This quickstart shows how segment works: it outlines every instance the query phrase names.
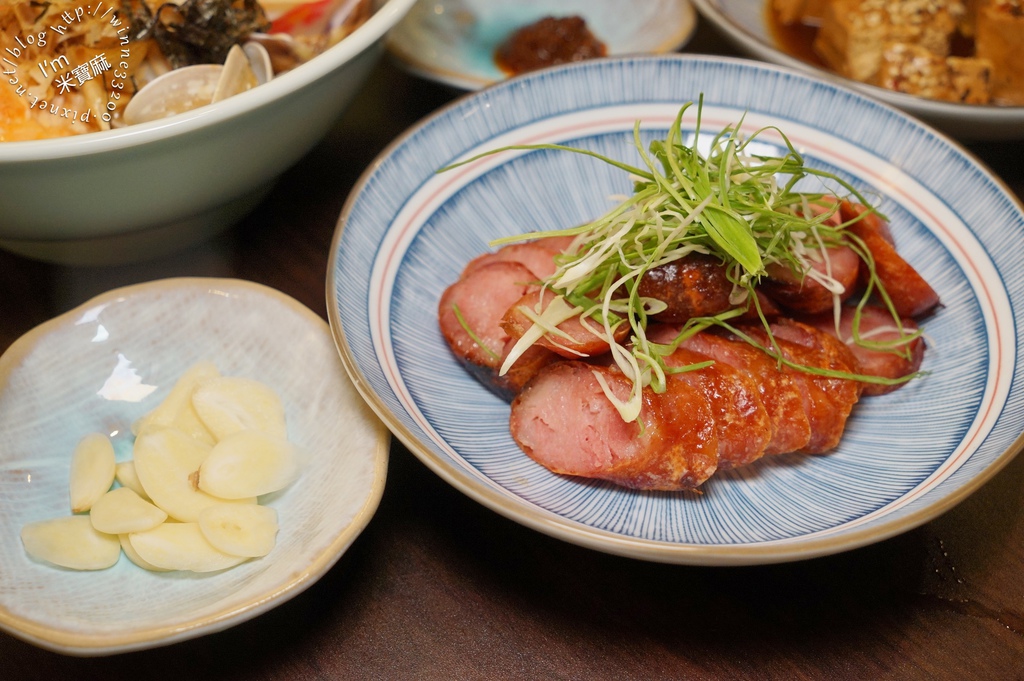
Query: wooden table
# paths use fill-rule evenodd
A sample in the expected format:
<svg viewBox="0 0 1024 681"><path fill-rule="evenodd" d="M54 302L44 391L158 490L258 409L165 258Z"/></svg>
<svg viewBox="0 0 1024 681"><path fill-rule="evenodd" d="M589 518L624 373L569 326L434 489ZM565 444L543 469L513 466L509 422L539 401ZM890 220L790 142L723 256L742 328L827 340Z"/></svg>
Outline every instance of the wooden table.
<svg viewBox="0 0 1024 681"><path fill-rule="evenodd" d="M974 495L935 521L885 542L831 557L765 567L705 568L655 564L606 555L555 540L499 516L447 485L396 442L393 446L386 492L371 524L325 577L296 598L253 620L226 631L169 647L105 658L81 659L52 654L0 633L0 679L18 679L338 679L1024 679L1024 457L1018 457ZM261 208L218 240L172 257L138 265L97 269L50 266L0 252L0 351L30 328L113 286L174 275L233 276L275 286L326 317L325 278L330 240L344 200L360 173L393 137L460 93L411 77L384 60L354 104L326 138L282 178ZM1024 197L1024 142L977 144L970 149ZM729 52L712 31L704 25L687 51Z"/></svg>

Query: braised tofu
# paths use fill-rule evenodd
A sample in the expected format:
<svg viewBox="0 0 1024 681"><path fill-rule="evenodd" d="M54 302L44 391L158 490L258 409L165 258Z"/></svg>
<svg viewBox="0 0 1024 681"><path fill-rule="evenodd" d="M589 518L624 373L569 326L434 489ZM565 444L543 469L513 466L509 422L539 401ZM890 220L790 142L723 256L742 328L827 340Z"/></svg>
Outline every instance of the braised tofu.
<svg viewBox="0 0 1024 681"><path fill-rule="evenodd" d="M957 22L964 10L961 0L831 0L824 8L821 26L814 42L814 49L831 69L844 76L864 82L876 81L885 47L894 42L917 46L943 58L949 54L951 38L957 28Z"/></svg>
<svg viewBox="0 0 1024 681"><path fill-rule="evenodd" d="M937 55L917 45L901 43L891 43L884 48L876 84L887 89L937 100L981 104L989 103L990 97L989 83L992 64L986 60L974 58L945 57Z"/></svg>
<svg viewBox="0 0 1024 681"><path fill-rule="evenodd" d="M975 43L977 56L989 60L993 65L991 88L993 102L1005 105L1024 105L1024 59L1020 54L1024 41L1024 0L993 0L978 11L975 21Z"/></svg>

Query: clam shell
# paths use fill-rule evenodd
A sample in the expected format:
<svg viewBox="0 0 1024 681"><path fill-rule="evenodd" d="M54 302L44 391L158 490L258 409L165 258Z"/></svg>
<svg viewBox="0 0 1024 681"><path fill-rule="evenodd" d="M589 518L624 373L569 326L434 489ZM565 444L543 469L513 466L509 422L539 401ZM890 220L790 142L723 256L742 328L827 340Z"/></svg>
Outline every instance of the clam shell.
<svg viewBox="0 0 1024 681"><path fill-rule="evenodd" d="M224 67L219 64L200 64L173 70L158 77L146 85L135 94L124 110L124 121L128 126L148 122L198 108L211 103Z"/></svg>
<svg viewBox="0 0 1024 681"><path fill-rule="evenodd" d="M226 98L245 91L259 84L246 52L239 45L234 45L230 49L225 61L222 73L212 97L212 102L219 102Z"/></svg>
<svg viewBox="0 0 1024 681"><path fill-rule="evenodd" d="M156 120L195 109L222 100L268 81L274 76L269 54L263 46L250 41L243 47L236 45L230 49L224 64L204 64L188 66L170 71L152 80L135 94L124 110L124 121L126 125L134 125Z"/></svg>

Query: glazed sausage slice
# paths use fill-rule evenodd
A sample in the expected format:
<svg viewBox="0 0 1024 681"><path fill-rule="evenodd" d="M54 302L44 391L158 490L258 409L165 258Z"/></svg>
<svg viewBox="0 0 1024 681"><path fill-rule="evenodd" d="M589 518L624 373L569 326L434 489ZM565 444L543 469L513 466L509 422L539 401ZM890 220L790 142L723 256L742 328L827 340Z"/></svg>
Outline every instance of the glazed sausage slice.
<svg viewBox="0 0 1024 681"><path fill-rule="evenodd" d="M556 268L555 256L560 253L571 244L572 239L567 237L550 237L505 245L496 251L480 255L470 261L463 270L461 277L466 277L479 267L496 262L517 262L523 265L533 273L535 279L540 280L546 278L555 272Z"/></svg>
<svg viewBox="0 0 1024 681"><path fill-rule="evenodd" d="M911 375L920 369L926 347L925 340L921 337L915 338L908 344L889 350L872 349L855 343L853 325L856 312L854 308L843 307L838 330L832 315L821 316L808 320L815 327L836 337L849 347L857 361L857 374L895 379ZM901 334L891 314L884 309L876 306L863 306L859 326L859 336L866 340L879 342L899 340ZM862 394L868 396L886 394L899 388L903 383L889 385L863 382ZM901 319L903 336L913 334L918 328L913 320Z"/></svg>
<svg viewBox="0 0 1024 681"><path fill-rule="evenodd" d="M545 348L538 345L533 345L520 355L503 376L496 375L491 379L497 389L497 393L509 401L544 367L555 362L563 360L560 356ZM502 356L502 365L515 344L515 339L510 338L506 343Z"/></svg>
<svg viewBox="0 0 1024 681"><path fill-rule="evenodd" d="M771 426L771 435L764 451L765 455L798 451L807 445L811 437L811 428L798 385L791 375L782 371L777 362L762 351L741 340L705 331L687 339L683 346L746 373L756 384L759 396L768 414Z"/></svg>
<svg viewBox="0 0 1024 681"><path fill-rule="evenodd" d="M784 365L782 370L798 385L810 426L811 435L807 443L799 450L805 453L816 454L825 452L838 445L853 407L860 397L862 383L848 378L818 375ZM832 336L806 324L787 320L770 326L777 347L784 358L797 365L814 369L822 369L851 374L856 373L856 361L848 348ZM767 348L770 342L762 328L751 327L744 330Z"/></svg>
<svg viewBox="0 0 1024 681"><path fill-rule="evenodd" d="M557 325L558 330L565 335L546 334L535 343L569 359L597 356L609 352L609 343L602 335L603 329L598 321L588 318L585 325L578 315L568 319ZM543 314L557 297L551 291L535 287L526 292L523 297L512 305L502 319L501 325L510 338L518 340L533 326L533 322L523 310L528 309L537 314ZM620 323L614 331L615 338L620 341L626 337L630 328L626 323Z"/></svg>
<svg viewBox="0 0 1024 681"><path fill-rule="evenodd" d="M658 321L669 323L683 323L694 317L715 315L731 308L730 296L733 286L727 277L726 268L718 258L696 253L692 253L683 258L651 269L644 273L638 284L638 295L663 301L668 307L653 317Z"/></svg>
<svg viewBox="0 0 1024 681"><path fill-rule="evenodd" d="M758 387L750 375L721 362L716 362L709 366L675 374L675 380L685 381L702 391L711 408L719 443L719 469L723 470L748 464L760 458L764 453L772 434L771 420L759 394ZM665 359L665 365L672 367L684 367L696 365L708 361L710 357L686 348L679 348Z"/></svg>
<svg viewBox="0 0 1024 681"><path fill-rule="evenodd" d="M483 265L448 287L442 295L438 307L439 324L442 334L453 353L477 379L503 397L508 398L511 387L497 375L510 337L501 326L501 320L508 308L517 301L531 288L534 275L521 263L502 261Z"/></svg>
<svg viewBox="0 0 1024 681"><path fill-rule="evenodd" d="M832 309L837 295L840 301L846 300L856 289L860 265L860 257L850 248L845 246L825 248L821 259L811 263L813 269L832 278L842 287L842 291L835 294L816 280L808 276L799 276L787 267L779 264L769 265L767 269L769 277L761 283L760 289L778 304L791 311L802 314L810 314L822 312Z"/></svg>
<svg viewBox="0 0 1024 681"><path fill-rule="evenodd" d="M525 266L514 262L496 262L479 267L447 288L440 298L438 310L441 331L455 355L476 365L497 368L509 335L501 328L501 320L508 308L521 298L531 287L534 276ZM466 326L459 320L455 310L463 317Z"/></svg>
<svg viewBox="0 0 1024 681"><path fill-rule="evenodd" d="M684 490L696 488L716 471L718 444L711 411L703 393L682 381L671 381L665 393L657 395L647 388L643 392L642 424L624 421L602 390L600 376L616 396L625 400L631 388L631 382L616 369L567 360L545 367L527 384L511 405L510 432L522 450L537 462L556 473L608 480L628 488L654 490Z"/></svg>
<svg viewBox="0 0 1024 681"><path fill-rule="evenodd" d="M875 213L866 213L867 207L845 201L840 205L844 220L852 220L858 216L863 216L846 229L860 238L870 252L874 261L876 275L886 290L898 314L905 318L916 318L933 310L940 302L938 294L913 267L897 253L889 227Z"/></svg>

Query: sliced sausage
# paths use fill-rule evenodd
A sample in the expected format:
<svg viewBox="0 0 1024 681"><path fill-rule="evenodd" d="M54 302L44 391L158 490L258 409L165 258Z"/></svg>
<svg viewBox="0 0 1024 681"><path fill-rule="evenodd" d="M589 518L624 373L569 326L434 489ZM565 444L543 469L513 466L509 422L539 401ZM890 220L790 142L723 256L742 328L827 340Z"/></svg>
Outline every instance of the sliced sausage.
<svg viewBox="0 0 1024 681"><path fill-rule="evenodd" d="M537 462L556 473L608 480L628 488L656 490L684 490L696 488L716 471L718 445L710 409L702 393L682 381L672 381L664 394L656 395L648 388L643 391L642 423L624 421L603 391L598 377L602 377L614 395L625 401L631 389L631 382L616 369L575 361L567 361L546 366L528 383L511 404L510 433L522 450Z"/></svg>
<svg viewBox="0 0 1024 681"><path fill-rule="evenodd" d="M916 318L933 310L940 302L938 294L917 271L898 254L887 224L874 213L870 213L864 206L845 201L840 205L843 218L849 221L861 217L846 228L862 240L874 260L875 272L899 315L905 318Z"/></svg>
<svg viewBox="0 0 1024 681"><path fill-rule="evenodd" d="M659 300L668 305L665 310L652 317L658 321L670 323L683 323L694 317L717 315L731 308L730 296L733 286L727 276L727 271L721 260L713 256L691 253L683 258L651 269L644 273L638 284L638 295Z"/></svg>
<svg viewBox="0 0 1024 681"><path fill-rule="evenodd" d="M750 375L722 362L716 362L707 367L685 371L674 375L674 380L685 381L702 391L711 408L719 443L719 470L746 465L760 458L764 453L772 434L771 420L759 394L758 386ZM700 364L711 359L707 356L684 347L665 358L665 365L671 367L683 367Z"/></svg>
<svg viewBox="0 0 1024 681"><path fill-rule="evenodd" d="M524 265L513 262L494 262L480 267L447 288L441 297L438 308L439 324L442 334L456 358L483 384L504 398L508 398L509 386L497 376L509 339L508 335L501 326L501 320L508 308L523 296L530 287L534 276Z"/></svg>
<svg viewBox="0 0 1024 681"><path fill-rule="evenodd" d="M811 427L797 383L788 373L783 371L777 362L762 351L741 340L709 332L702 332L686 340L683 346L740 370L750 376L756 386L762 403L766 409L771 425L771 436L764 452L766 455L798 451L807 445L811 437Z"/></svg>
<svg viewBox="0 0 1024 681"><path fill-rule="evenodd" d="M504 375L495 375L491 380L494 384L499 395L510 401L518 394L528 381L546 366L562 359L558 354L538 345L533 345L519 356ZM510 338L506 343L502 356L502 365L508 356L515 343L515 339Z"/></svg>
<svg viewBox="0 0 1024 681"><path fill-rule="evenodd" d="M853 327L856 310L851 307L844 307L841 312L838 331L832 314L813 318L808 321L816 327L836 337L849 347L857 361L857 374L892 379L897 379L912 375L920 369L926 347L924 339L920 337L892 349L876 349L858 345L854 337ZM880 307L870 305L862 307L859 325L859 336L864 340L877 342L896 341L917 331L917 324L911 319L901 319L902 332L888 311ZM886 394L899 388L903 383L885 384L863 382L862 394L867 396Z"/></svg>
<svg viewBox="0 0 1024 681"><path fill-rule="evenodd" d="M535 343L567 358L572 359L596 356L609 352L610 346L603 334L604 330L598 321L588 318L585 324L578 315L568 319L557 325L560 334L547 333ZM524 308L531 310L538 315L544 312L556 297L551 291L536 287L529 290L508 309L501 322L502 327L511 339L520 339L533 325L533 321L524 313ZM630 327L622 322L614 330L615 338L620 341L628 334Z"/></svg>
<svg viewBox="0 0 1024 681"><path fill-rule="evenodd" d="M759 288L773 300L787 309L802 314L810 314L822 312L832 309L836 298L841 302L845 300L856 290L861 260L854 250L846 246L825 248L820 260L812 261L811 268L834 279L843 289L835 294L816 280L809 276L797 274L784 265L773 263L767 267L768 278L762 281Z"/></svg>
<svg viewBox="0 0 1024 681"><path fill-rule="evenodd" d="M838 445L853 407L860 397L862 384L850 378L820 375L785 365L782 369L799 387L810 426L811 435L807 443L799 450L805 453L816 454L825 452ZM797 366L851 374L856 373L856 361L848 348L832 336L806 324L788 320L770 326L778 350L785 359ZM751 327L744 330L765 347L770 347L771 342L762 328Z"/></svg>
<svg viewBox="0 0 1024 681"><path fill-rule="evenodd" d="M572 243L572 237L549 237L523 242L519 242L506 245L493 252L483 254L471 260L464 268L461 277L465 277L476 269L484 265L502 261L517 262L525 266L535 275L535 279L542 280L553 274L556 269L555 255L559 254Z"/></svg>

